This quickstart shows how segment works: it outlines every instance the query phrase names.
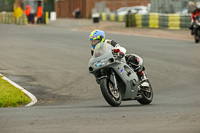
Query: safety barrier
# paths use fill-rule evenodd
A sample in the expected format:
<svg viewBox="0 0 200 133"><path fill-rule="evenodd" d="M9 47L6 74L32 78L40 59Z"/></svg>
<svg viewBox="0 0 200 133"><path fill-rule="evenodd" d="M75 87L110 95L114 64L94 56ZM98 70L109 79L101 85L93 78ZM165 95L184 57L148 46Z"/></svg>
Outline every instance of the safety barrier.
<svg viewBox="0 0 200 133"><path fill-rule="evenodd" d="M16 24L20 25L24 25L28 24L28 20L26 14L24 12L21 17L17 18L16 19Z"/></svg>
<svg viewBox="0 0 200 133"><path fill-rule="evenodd" d="M0 23L9 24L13 23L14 19L13 18L13 13L11 12L6 12L8 13L2 12L4 13L0 13Z"/></svg>
<svg viewBox="0 0 200 133"><path fill-rule="evenodd" d="M102 13L101 15L101 19L104 21L107 20L106 13Z"/></svg>
<svg viewBox="0 0 200 133"><path fill-rule="evenodd" d="M186 28L190 27L191 23L191 15L189 14L187 15L181 15L180 20L181 21L180 26L182 28Z"/></svg>
<svg viewBox="0 0 200 133"><path fill-rule="evenodd" d="M142 20L141 24L142 22L142 27L149 27L149 15L142 15L142 19L141 22Z"/></svg>
<svg viewBox="0 0 200 133"><path fill-rule="evenodd" d="M6 14L4 13L2 14L1 15L1 23L6 23Z"/></svg>
<svg viewBox="0 0 200 133"><path fill-rule="evenodd" d="M168 28L171 29L180 29L180 15L176 14L169 14L168 17Z"/></svg>
<svg viewBox="0 0 200 133"><path fill-rule="evenodd" d="M152 28L159 28L159 14L157 13L150 13L149 16L149 27Z"/></svg>
<svg viewBox="0 0 200 133"><path fill-rule="evenodd" d="M116 20L115 16L116 17L115 13L112 13L109 15L110 21L116 21Z"/></svg>
<svg viewBox="0 0 200 133"><path fill-rule="evenodd" d="M48 16L49 18L49 13L47 12L46 11L45 18L45 24L48 24L49 23L49 19Z"/></svg>
<svg viewBox="0 0 200 133"><path fill-rule="evenodd" d="M142 27L142 15L136 14L135 17L135 22L136 20L135 24L136 22L136 27Z"/></svg>
<svg viewBox="0 0 200 133"><path fill-rule="evenodd" d="M24 25L28 24L28 20L26 15L25 14L24 12L21 17L17 18L14 17L14 13L12 12L3 12L1 13L0 14L0 23L7 24L15 24Z"/></svg>
<svg viewBox="0 0 200 133"><path fill-rule="evenodd" d="M118 21L120 22L124 22L125 20L125 16L123 15L118 15Z"/></svg>
<svg viewBox="0 0 200 133"><path fill-rule="evenodd" d="M14 17L14 13L12 12L0 12L0 24L12 24L23 25L27 25L28 23L28 19L25 13L21 13L23 14L19 17ZM48 19L49 13L47 12L45 12L44 21L45 24L48 24L49 22L49 17Z"/></svg>
<svg viewBox="0 0 200 133"><path fill-rule="evenodd" d="M190 25L191 19L191 15L189 14L184 15L176 14L167 14L151 13L143 15L137 14L118 15L116 13L112 13L105 15L107 14L103 13L101 15L101 20L104 21L108 20L111 21L125 22L126 27L136 27L140 28L144 27L155 28L162 28L173 29L177 29L188 28Z"/></svg>
<svg viewBox="0 0 200 133"><path fill-rule="evenodd" d="M147 15L144 15L132 14L132 16L135 16L135 20L131 20L129 15L125 21L130 23L130 21L135 21L136 25L136 27L141 27L158 28L162 28L175 29L179 29L188 28L190 25L191 20L191 16L190 14L186 15L174 14L165 14L151 13ZM134 27L133 25L129 25L126 27Z"/></svg>
<svg viewBox="0 0 200 133"><path fill-rule="evenodd" d="M159 28L168 28L168 24L169 20L168 14L159 14Z"/></svg>
<svg viewBox="0 0 200 133"><path fill-rule="evenodd" d="M136 22L135 20L135 16L133 15L129 15L129 14L125 16L126 27L135 27L136 25L135 21Z"/></svg>

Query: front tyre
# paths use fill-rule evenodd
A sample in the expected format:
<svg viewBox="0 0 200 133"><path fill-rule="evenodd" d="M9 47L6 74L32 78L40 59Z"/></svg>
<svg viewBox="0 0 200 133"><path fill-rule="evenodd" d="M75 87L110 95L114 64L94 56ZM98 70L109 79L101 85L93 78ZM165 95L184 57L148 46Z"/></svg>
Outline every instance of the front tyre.
<svg viewBox="0 0 200 133"><path fill-rule="evenodd" d="M120 105L122 100L121 93L118 89L116 90L112 82L111 82L106 78L104 78L100 80L100 85L101 91L105 99L110 105L115 107Z"/></svg>

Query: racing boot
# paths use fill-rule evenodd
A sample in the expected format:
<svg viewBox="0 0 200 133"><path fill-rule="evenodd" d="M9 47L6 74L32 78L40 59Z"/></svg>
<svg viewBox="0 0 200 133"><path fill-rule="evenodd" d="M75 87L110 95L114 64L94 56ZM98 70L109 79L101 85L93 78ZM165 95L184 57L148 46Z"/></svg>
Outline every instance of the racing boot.
<svg viewBox="0 0 200 133"><path fill-rule="evenodd" d="M142 67L140 66L137 67L137 69L136 67L134 71L137 73L138 78L142 81L146 80L147 78L144 72Z"/></svg>

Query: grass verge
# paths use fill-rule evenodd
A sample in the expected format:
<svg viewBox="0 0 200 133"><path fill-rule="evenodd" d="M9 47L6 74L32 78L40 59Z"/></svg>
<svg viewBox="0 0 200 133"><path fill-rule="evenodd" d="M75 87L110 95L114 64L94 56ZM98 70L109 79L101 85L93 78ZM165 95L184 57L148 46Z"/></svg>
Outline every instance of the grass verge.
<svg viewBox="0 0 200 133"><path fill-rule="evenodd" d="M24 93L19 89L11 84L7 81L3 79L2 80L2 76L0 76L0 107L15 107L25 105L31 102L31 99Z"/></svg>

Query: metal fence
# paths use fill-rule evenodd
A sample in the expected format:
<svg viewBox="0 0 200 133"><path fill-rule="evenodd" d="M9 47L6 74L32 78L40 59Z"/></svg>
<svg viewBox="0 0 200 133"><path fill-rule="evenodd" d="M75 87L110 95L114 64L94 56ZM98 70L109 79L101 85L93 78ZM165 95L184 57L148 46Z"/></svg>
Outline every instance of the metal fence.
<svg viewBox="0 0 200 133"><path fill-rule="evenodd" d="M172 13L184 14L191 13L195 8L195 3L200 0L151 0L151 12L159 13L174 14Z"/></svg>

